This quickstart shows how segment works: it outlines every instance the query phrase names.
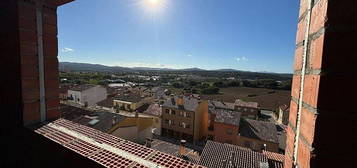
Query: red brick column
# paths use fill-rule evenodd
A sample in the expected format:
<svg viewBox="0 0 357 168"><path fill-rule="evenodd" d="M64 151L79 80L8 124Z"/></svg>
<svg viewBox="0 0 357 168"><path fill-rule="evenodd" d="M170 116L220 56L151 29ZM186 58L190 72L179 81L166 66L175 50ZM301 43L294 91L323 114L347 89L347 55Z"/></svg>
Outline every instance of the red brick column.
<svg viewBox="0 0 357 168"><path fill-rule="evenodd" d="M18 10L18 16L20 45L21 69L22 95L23 107L23 120L25 125L35 123L41 121L40 110L40 71L39 54L43 52L44 80L44 84L46 120L51 120L59 117L59 113L58 109L59 105L59 100L58 93L59 95L58 68L58 61L57 57L58 53L57 28L57 7L72 0L55 0L49 1L41 0L17 0ZM42 44L38 40L40 36L38 26L37 24L42 22ZM37 10L40 9L42 18L41 20L38 19ZM43 51L38 51L38 46L43 45Z"/></svg>
<svg viewBox="0 0 357 168"><path fill-rule="evenodd" d="M357 110L354 106L355 95L357 94L357 56L354 49L357 37L357 1L353 0L336 1L320 0L313 0L312 5L310 25L307 40L305 37L309 14L308 12L309 0L300 0L300 8L299 21L296 42L296 48L294 68L294 74L292 90L292 98L290 112L289 123L287 131L287 141L285 167L289 168L293 167L295 159L297 167L326 167L348 165L355 163L353 157L356 156L356 126ZM302 95L301 110L299 118L299 101L300 95ZM305 65L303 59L305 46L307 48ZM304 75L304 84L300 83ZM303 74L303 66L307 70ZM293 150L295 146L298 150Z"/></svg>

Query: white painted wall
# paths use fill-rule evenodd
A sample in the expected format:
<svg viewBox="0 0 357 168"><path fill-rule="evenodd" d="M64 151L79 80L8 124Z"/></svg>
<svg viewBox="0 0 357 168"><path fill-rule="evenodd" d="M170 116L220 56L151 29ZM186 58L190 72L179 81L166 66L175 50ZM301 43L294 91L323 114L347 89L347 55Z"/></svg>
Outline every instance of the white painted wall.
<svg viewBox="0 0 357 168"><path fill-rule="evenodd" d="M82 101L82 93L80 91L68 90L68 97L72 97L74 99L69 101L72 101L83 105L85 105L81 103Z"/></svg>
<svg viewBox="0 0 357 168"><path fill-rule="evenodd" d="M81 92L79 91L68 90L68 95L70 98L71 94L74 99L73 101L82 105L85 105L86 101L88 104L88 106L93 106L97 103L107 98L107 92L106 88L103 87L98 85L99 86L92 87L88 89Z"/></svg>

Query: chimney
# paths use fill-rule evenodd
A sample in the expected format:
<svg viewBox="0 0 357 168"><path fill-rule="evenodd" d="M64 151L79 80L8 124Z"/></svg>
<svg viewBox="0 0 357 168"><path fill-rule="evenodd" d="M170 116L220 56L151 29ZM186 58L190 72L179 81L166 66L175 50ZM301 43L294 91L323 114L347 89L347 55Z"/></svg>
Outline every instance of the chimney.
<svg viewBox="0 0 357 168"><path fill-rule="evenodd" d="M139 117L138 110L135 110L135 118L138 118Z"/></svg>
<svg viewBox="0 0 357 168"><path fill-rule="evenodd" d="M186 152L185 146L186 142L186 140L182 140L180 141L179 152L179 156L184 156Z"/></svg>
<svg viewBox="0 0 357 168"><path fill-rule="evenodd" d="M179 96L176 102L178 106L183 106L184 104L184 99L182 95L180 96Z"/></svg>
<svg viewBox="0 0 357 168"><path fill-rule="evenodd" d="M112 123L112 125L115 125L117 122L117 116L115 116L117 115L113 116Z"/></svg>
<svg viewBox="0 0 357 168"><path fill-rule="evenodd" d="M267 145L265 144L263 144L263 149L261 150L267 150Z"/></svg>
<svg viewBox="0 0 357 168"><path fill-rule="evenodd" d="M151 148L152 144L152 140L153 141L151 138L147 137L146 139L146 143L145 146L149 148Z"/></svg>

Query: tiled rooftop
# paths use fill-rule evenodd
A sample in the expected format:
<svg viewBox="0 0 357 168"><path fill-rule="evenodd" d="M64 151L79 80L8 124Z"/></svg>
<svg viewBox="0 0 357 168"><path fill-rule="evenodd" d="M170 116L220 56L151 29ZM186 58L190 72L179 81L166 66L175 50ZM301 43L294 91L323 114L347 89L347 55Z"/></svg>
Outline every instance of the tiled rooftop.
<svg viewBox="0 0 357 168"><path fill-rule="evenodd" d="M151 148L157 150L161 152L175 156L180 156L179 151L179 147L181 146L170 142L164 141L157 139L153 139L152 143L151 144ZM185 155L188 160L189 161L193 163L198 163L200 159L200 157L198 153L197 153L193 150L189 148L186 148L186 152Z"/></svg>
<svg viewBox="0 0 357 168"><path fill-rule="evenodd" d="M262 140L275 143L279 143L278 138L277 129L274 123L261 121L254 120L248 119L244 119L240 122L241 124L240 125L239 132L241 136Z"/></svg>
<svg viewBox="0 0 357 168"><path fill-rule="evenodd" d="M146 98L146 97L140 95L135 93L131 93L127 94L122 94L115 97L114 100L129 102L137 103Z"/></svg>
<svg viewBox="0 0 357 168"><path fill-rule="evenodd" d="M177 105L177 101L178 97L171 98L165 101L163 105L163 107L165 107L177 109L190 111L195 112L197 108L199 105L199 100L197 99L185 96L183 98L183 106L179 106Z"/></svg>
<svg viewBox="0 0 357 168"><path fill-rule="evenodd" d="M215 122L227 124L237 126L239 126L241 117L241 112L239 112L223 109L211 109L210 112L216 114L215 121Z"/></svg>
<svg viewBox="0 0 357 168"><path fill-rule="evenodd" d="M221 101L208 100L208 104L210 108L217 109L221 109L234 110L234 103L230 103Z"/></svg>
<svg viewBox="0 0 357 168"><path fill-rule="evenodd" d="M256 108L259 108L259 104L256 102L246 102L239 99L238 98L235 102L236 107L237 106L244 107Z"/></svg>
<svg viewBox="0 0 357 168"><path fill-rule="evenodd" d="M281 168L285 167L283 165L285 158L285 156L281 154L271 152L267 151L263 151L263 154L268 158L269 166L270 167L277 168Z"/></svg>
<svg viewBox="0 0 357 168"><path fill-rule="evenodd" d="M266 168L268 165L268 160L266 156L261 153L255 152L245 148L233 145L220 143L211 141L207 141L206 145L202 153L201 157L200 164L205 166L209 168Z"/></svg>
<svg viewBox="0 0 357 168"><path fill-rule="evenodd" d="M72 106L61 104L60 109L61 117L68 120L93 128L100 131L105 132L109 131L113 126L112 123L114 116L116 119L116 123L119 123L126 119L127 117L117 114L105 111L105 110L98 111L96 112ZM96 124L92 125L89 123L94 119L99 121Z"/></svg>
<svg viewBox="0 0 357 168"><path fill-rule="evenodd" d="M162 107L161 109L160 105L156 104L152 104L142 113L155 116L161 116L162 112Z"/></svg>
<svg viewBox="0 0 357 168"><path fill-rule="evenodd" d="M204 166L197 165L177 157L166 154L140 145L129 141L124 140L108 134L99 131L89 127L85 126L63 119L59 119L34 131L44 136L59 144L84 156L106 167L115 168L113 167L127 168L139 167L142 168L147 167L170 168L181 168L185 167L198 168L204 168Z"/></svg>

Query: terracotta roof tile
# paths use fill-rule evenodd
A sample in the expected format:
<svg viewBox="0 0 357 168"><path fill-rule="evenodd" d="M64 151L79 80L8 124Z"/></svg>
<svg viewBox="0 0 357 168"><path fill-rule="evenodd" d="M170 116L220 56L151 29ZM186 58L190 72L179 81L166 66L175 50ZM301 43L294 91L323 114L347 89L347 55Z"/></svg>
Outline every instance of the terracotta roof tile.
<svg viewBox="0 0 357 168"><path fill-rule="evenodd" d="M244 107L256 108L259 108L259 104L256 102L246 102L239 99L238 98L235 102L236 107L237 106Z"/></svg>
<svg viewBox="0 0 357 168"><path fill-rule="evenodd" d="M205 166L209 168L223 168L221 167L232 168L236 167L243 168L261 168L261 165L268 165L268 160L266 156L260 153L249 150L249 149L233 145L225 144L211 141L207 141L206 145L201 155L200 164Z"/></svg>
<svg viewBox="0 0 357 168"><path fill-rule="evenodd" d="M34 131L62 145L67 148L76 152L106 167L121 167L119 168L134 167L142 168L149 167L164 167L181 168L185 167L198 168L204 168L204 166L197 165L174 156L168 155L150 148L145 147L135 143L121 139L116 137L76 123L63 119L59 119Z"/></svg>
<svg viewBox="0 0 357 168"><path fill-rule="evenodd" d="M240 135L243 136L256 139L262 140L275 143L279 143L278 138L277 129L274 123L267 122L254 120L248 119L242 119L241 122L239 130Z"/></svg>

